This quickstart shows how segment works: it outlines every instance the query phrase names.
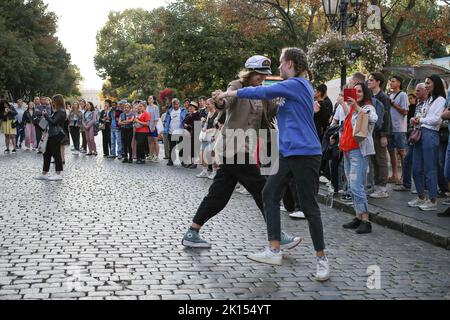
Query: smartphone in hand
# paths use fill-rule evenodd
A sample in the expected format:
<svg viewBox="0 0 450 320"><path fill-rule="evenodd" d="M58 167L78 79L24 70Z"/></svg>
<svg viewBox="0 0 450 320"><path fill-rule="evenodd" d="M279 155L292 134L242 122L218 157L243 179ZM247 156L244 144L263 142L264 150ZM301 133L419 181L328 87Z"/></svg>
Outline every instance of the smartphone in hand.
<svg viewBox="0 0 450 320"><path fill-rule="evenodd" d="M344 91L344 101L347 102L349 101L349 97L355 99L353 100L357 100L356 91L356 89L354 88L345 88Z"/></svg>

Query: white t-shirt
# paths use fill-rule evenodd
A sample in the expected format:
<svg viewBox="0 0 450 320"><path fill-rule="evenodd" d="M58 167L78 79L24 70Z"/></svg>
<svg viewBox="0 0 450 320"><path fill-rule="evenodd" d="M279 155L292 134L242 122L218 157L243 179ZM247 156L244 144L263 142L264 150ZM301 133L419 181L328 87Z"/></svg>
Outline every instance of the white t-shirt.
<svg viewBox="0 0 450 320"><path fill-rule="evenodd" d="M433 100L430 98L426 101L425 105L422 107L420 111L423 117L420 120L421 126L431 130L439 131L442 120L441 117L445 107L445 99L439 96L437 99Z"/></svg>
<svg viewBox="0 0 450 320"><path fill-rule="evenodd" d="M339 126L340 125L345 121L345 113L343 108L342 105L338 105L338 106L335 111L335 113L333 117L333 119L337 121Z"/></svg>
<svg viewBox="0 0 450 320"><path fill-rule="evenodd" d="M170 123L169 134L173 134L177 129L177 132L174 133L177 134L180 128L181 122L180 124L181 118L181 110L180 108L177 110L172 110L170 114L171 119Z"/></svg>

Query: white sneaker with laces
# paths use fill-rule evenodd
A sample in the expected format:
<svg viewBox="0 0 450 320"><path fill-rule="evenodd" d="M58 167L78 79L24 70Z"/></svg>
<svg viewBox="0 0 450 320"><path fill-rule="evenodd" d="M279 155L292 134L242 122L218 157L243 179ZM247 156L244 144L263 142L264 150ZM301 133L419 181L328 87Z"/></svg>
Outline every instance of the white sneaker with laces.
<svg viewBox="0 0 450 320"><path fill-rule="evenodd" d="M197 178L207 178L208 176L208 171L204 169L203 170L200 174L196 175Z"/></svg>
<svg viewBox="0 0 450 320"><path fill-rule="evenodd" d="M49 176L47 175L41 174L41 175L34 177L34 179L39 180L45 181L49 180Z"/></svg>
<svg viewBox="0 0 450 320"><path fill-rule="evenodd" d="M48 180L51 181L61 181L64 179L60 176L62 175L55 174L55 175L49 177Z"/></svg>
<svg viewBox="0 0 450 320"><path fill-rule="evenodd" d="M317 265L316 280L319 281L325 281L329 279L330 272L329 267L329 263L327 258L325 257L317 257Z"/></svg>
<svg viewBox="0 0 450 320"><path fill-rule="evenodd" d="M271 251L270 248L266 248L264 251L257 253L248 255L248 258L251 260L262 263L274 265L282 265L282 255L281 251L280 251L276 253Z"/></svg>
<svg viewBox="0 0 450 320"><path fill-rule="evenodd" d="M420 209L423 211L432 211L437 210L437 202L434 202L434 204L431 200L427 200L424 204L419 206L419 210Z"/></svg>
<svg viewBox="0 0 450 320"><path fill-rule="evenodd" d="M413 200L408 202L408 206L411 207L419 207L424 204L426 203L427 199L423 199L417 198Z"/></svg>
<svg viewBox="0 0 450 320"><path fill-rule="evenodd" d="M289 215L290 218L297 219L305 219L305 216L303 212L301 211L298 211L294 212L290 214Z"/></svg>

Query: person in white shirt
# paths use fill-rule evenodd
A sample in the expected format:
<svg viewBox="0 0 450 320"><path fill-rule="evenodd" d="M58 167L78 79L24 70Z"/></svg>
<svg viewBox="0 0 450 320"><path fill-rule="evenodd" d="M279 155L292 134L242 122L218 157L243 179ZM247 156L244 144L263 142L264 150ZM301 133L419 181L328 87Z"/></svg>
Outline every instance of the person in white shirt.
<svg viewBox="0 0 450 320"><path fill-rule="evenodd" d="M432 75L426 79L425 83L428 94L428 99L411 121L414 126L420 126L421 134L420 140L415 144L413 154L413 170L414 182L419 197L407 203L409 207L418 207L422 210L429 211L437 209L437 172L439 149L439 131L442 120L441 116L444 110L446 96L442 80L438 75ZM425 185L428 190L428 200L425 193Z"/></svg>
<svg viewBox="0 0 450 320"><path fill-rule="evenodd" d="M390 85L392 92L389 97L391 101L391 106L390 110L392 123L392 133L388 145L388 149L391 161L392 171L392 175L388 180L388 182L393 183L400 184L402 179L398 176L397 157L397 151L400 156L402 165L406 154L406 136L408 124L407 123L407 117L409 109L408 102L408 97L406 93L402 91L402 78L398 76L393 76L390 81Z"/></svg>

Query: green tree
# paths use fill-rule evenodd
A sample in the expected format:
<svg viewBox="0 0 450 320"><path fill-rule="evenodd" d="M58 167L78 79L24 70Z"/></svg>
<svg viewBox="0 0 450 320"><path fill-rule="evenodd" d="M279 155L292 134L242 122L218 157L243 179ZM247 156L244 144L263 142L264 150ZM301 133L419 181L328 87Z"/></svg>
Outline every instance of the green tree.
<svg viewBox="0 0 450 320"><path fill-rule="evenodd" d="M55 35L57 19L56 15L48 10L42 0L10 0L0 2L0 86L9 91L13 99L40 94L49 95L56 92L68 95L78 91L77 85L80 78L79 73L70 62L70 56Z"/></svg>

